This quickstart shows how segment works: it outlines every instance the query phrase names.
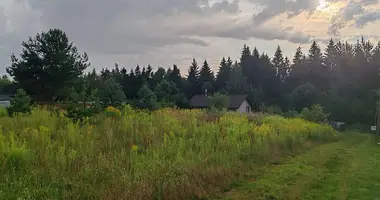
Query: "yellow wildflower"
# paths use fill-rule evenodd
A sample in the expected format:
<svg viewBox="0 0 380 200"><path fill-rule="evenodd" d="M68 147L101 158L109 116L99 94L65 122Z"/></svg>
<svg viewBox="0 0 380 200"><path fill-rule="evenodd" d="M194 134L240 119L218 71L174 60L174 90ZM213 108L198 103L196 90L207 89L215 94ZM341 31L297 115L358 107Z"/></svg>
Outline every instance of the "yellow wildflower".
<svg viewBox="0 0 380 200"><path fill-rule="evenodd" d="M131 148L131 150L136 152L137 150L138 152L139 147L135 144L133 144Z"/></svg>

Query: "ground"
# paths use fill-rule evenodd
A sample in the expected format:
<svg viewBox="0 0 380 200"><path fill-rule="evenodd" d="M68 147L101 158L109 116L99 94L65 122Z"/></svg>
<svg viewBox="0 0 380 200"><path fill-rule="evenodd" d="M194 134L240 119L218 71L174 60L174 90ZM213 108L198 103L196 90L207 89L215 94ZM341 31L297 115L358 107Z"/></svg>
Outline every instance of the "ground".
<svg viewBox="0 0 380 200"><path fill-rule="evenodd" d="M227 191L214 199L233 200L278 200L282 199L291 200L299 199L306 200L335 200L346 199L375 200L380 199L380 146L373 135L365 134L359 134L343 133L342 139L336 142L324 144L293 157L289 157L278 163L276 163L253 172L250 177L236 183Z"/></svg>

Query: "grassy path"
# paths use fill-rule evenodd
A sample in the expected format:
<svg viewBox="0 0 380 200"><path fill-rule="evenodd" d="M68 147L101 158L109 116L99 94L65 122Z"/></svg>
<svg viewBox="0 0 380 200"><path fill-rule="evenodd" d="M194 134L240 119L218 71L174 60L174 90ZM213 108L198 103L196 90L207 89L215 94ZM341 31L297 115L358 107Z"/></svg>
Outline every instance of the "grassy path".
<svg viewBox="0 0 380 200"><path fill-rule="evenodd" d="M295 157L290 158L279 165L273 166L268 168L253 181L242 182L236 187L222 195L220 199L229 200L252 200L256 199L261 200L294 200L298 199L303 200L339 200L348 199L373 200L380 199L380 146L373 141L373 137L369 135L355 134L347 134L340 141L323 145Z"/></svg>

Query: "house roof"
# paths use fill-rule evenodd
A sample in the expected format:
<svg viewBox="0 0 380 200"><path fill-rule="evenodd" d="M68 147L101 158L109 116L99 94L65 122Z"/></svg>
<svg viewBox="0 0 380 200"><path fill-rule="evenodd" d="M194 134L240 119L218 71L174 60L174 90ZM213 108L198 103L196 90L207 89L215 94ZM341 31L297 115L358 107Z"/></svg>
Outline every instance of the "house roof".
<svg viewBox="0 0 380 200"><path fill-rule="evenodd" d="M10 95L1 95L0 93L0 101L5 101L13 99L12 98L12 96Z"/></svg>
<svg viewBox="0 0 380 200"><path fill-rule="evenodd" d="M191 107L198 108L205 108L209 107L209 105L210 101L208 97L204 95L195 95L190 99L189 103ZM228 98L228 109L238 109L243 102L247 97L247 95L229 95Z"/></svg>

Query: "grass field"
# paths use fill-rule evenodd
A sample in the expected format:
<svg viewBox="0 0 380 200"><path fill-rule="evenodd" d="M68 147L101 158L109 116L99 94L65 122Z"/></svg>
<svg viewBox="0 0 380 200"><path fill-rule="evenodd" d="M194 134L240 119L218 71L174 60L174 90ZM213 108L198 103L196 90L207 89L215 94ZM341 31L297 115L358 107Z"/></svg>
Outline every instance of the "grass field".
<svg viewBox="0 0 380 200"><path fill-rule="evenodd" d="M253 173L255 180L246 180L238 182L227 192L221 194L219 199L234 199L238 200L253 199L274 199L278 200L282 199L325 200L340 200L349 199L372 200L380 199L380 145L375 143L373 135L369 135L354 133L343 135L340 141L322 145L296 156L283 160L280 164L263 169L259 172Z"/></svg>
<svg viewBox="0 0 380 200"><path fill-rule="evenodd" d="M189 199L323 199L335 199L376 198L379 179L377 171L379 156L378 148L368 135L352 134L342 136L328 126L311 123L300 119L287 119L276 116L244 116L234 113L219 116L196 110L183 110L167 109L150 112L134 110L127 106L120 110L110 108L100 115L86 120L83 124L74 123L60 113L56 113L41 109L34 109L30 116L0 117L0 199L91 199L140 200L159 199L166 200Z"/></svg>

